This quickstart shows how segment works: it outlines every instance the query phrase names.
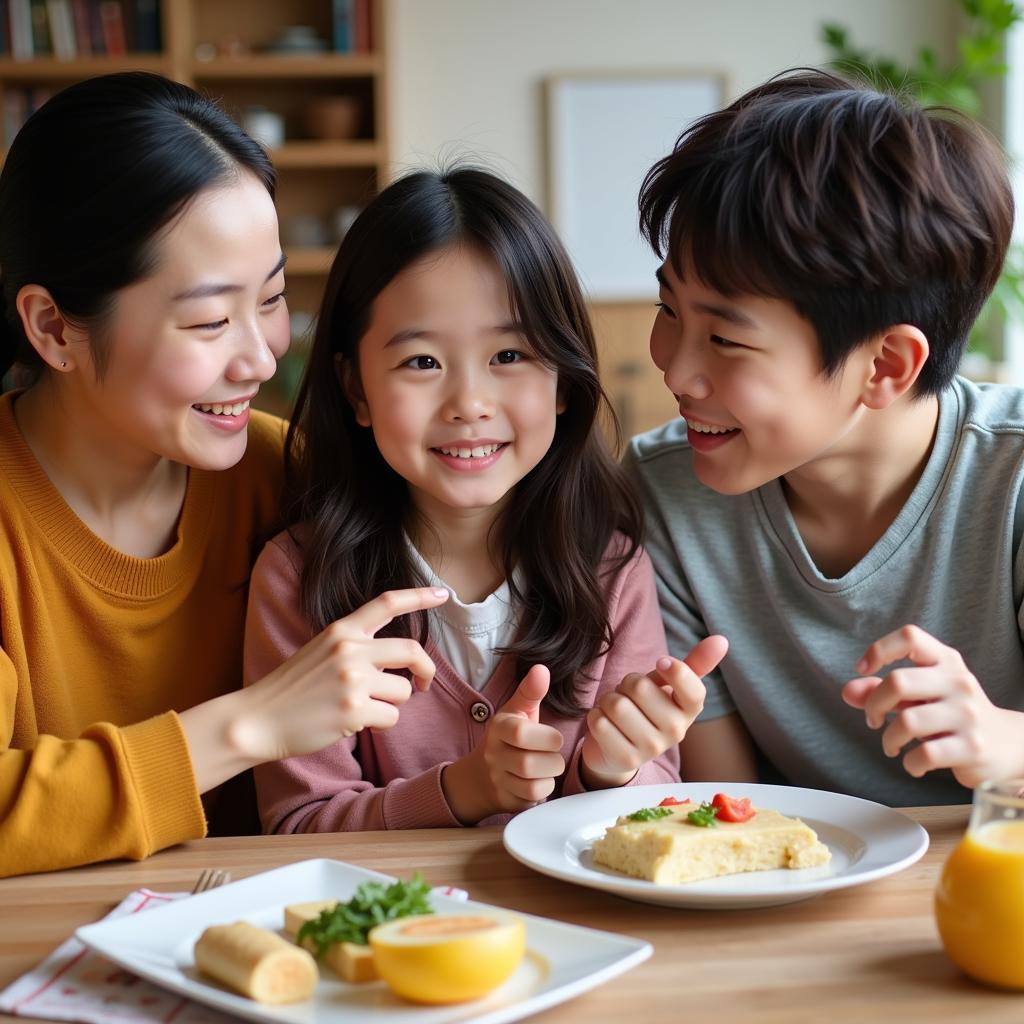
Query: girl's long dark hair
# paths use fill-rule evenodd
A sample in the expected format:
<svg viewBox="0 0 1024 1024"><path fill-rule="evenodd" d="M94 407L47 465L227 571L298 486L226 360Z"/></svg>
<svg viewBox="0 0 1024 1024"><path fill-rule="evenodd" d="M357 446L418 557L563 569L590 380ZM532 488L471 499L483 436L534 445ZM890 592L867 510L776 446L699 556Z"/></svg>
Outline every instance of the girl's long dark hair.
<svg viewBox="0 0 1024 1024"><path fill-rule="evenodd" d="M580 287L566 252L542 213L518 190L484 170L462 167L439 173L421 171L407 175L389 186L364 210L345 237L329 275L308 365L299 391L286 445L287 517L305 557L300 592L304 612L318 630L387 590L419 585L402 534L414 518L407 484L380 456L372 431L359 426L339 381L336 355L358 364L358 345L369 324L374 299L397 274L424 256L453 245L466 244L494 259L508 285L512 309L540 359L555 369L566 409L558 418L554 440L543 460L519 483L495 526L503 564L519 613L519 633L507 651L515 656L520 674L538 662L549 667L553 679L547 702L557 713L581 715L575 695L575 677L614 642L606 608L601 566L614 530L627 537L613 564L617 569L635 553L641 530L641 512L598 427L602 413L618 431L599 379L595 341ZM426 637L426 615L413 627L407 617L394 621L382 634ZM521 592L512 579L517 566L527 582Z"/></svg>

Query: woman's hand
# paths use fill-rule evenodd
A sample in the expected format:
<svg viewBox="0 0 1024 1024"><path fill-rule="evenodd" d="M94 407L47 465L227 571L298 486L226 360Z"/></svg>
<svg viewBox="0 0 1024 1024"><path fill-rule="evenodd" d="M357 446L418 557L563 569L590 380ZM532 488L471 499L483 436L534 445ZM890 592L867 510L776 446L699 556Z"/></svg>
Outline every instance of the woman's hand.
<svg viewBox="0 0 1024 1024"><path fill-rule="evenodd" d="M701 677L714 669L727 653L728 644L724 637L715 635L703 639L682 661L667 657L659 659L655 670L646 674L630 674L612 691L604 694L587 716L587 735L583 743L580 772L583 783L589 789L609 788L628 784L642 766L680 742L703 707L705 692Z"/></svg>
<svg viewBox="0 0 1024 1024"><path fill-rule="evenodd" d="M523 679L514 694L493 716L480 743L472 753L447 766L442 773L442 786L450 807L457 818L465 824L474 824L492 814L521 811L546 799L554 789L556 779L565 771L565 762L560 752L564 738L558 730L539 721L539 710L550 683L550 672L543 666L534 666Z"/></svg>
<svg viewBox="0 0 1024 1024"><path fill-rule="evenodd" d="M448 591L441 588L419 588L386 592L349 615L333 623L270 674L245 689L185 711L180 717L186 734L200 791L204 791L247 767L273 760L312 753L365 728L388 729L398 722L399 707L412 695L412 684L392 669L409 670L418 689L428 688L436 668L417 641L403 638L377 638L375 634L398 616L438 606L448 599Z"/></svg>

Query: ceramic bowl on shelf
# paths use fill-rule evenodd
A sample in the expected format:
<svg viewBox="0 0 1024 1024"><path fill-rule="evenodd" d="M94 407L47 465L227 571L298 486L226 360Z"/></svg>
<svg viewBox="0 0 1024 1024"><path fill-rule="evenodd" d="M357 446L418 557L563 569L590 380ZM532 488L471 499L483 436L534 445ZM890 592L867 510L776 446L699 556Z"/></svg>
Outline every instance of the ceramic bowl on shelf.
<svg viewBox="0 0 1024 1024"><path fill-rule="evenodd" d="M307 133L312 139L323 140L347 140L359 135L362 117L362 105L356 97L345 95L330 95L311 98L304 107L304 120Z"/></svg>
<svg viewBox="0 0 1024 1024"><path fill-rule="evenodd" d="M316 31L312 26L295 25L285 27L278 36L267 45L266 52L281 55L315 55L324 53L330 48L327 41L317 36Z"/></svg>

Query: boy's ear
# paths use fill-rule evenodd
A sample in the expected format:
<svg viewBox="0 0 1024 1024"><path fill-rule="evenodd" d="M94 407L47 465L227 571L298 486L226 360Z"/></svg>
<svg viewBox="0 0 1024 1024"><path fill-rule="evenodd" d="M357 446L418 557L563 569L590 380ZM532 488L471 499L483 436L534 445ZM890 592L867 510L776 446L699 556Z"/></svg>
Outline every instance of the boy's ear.
<svg viewBox="0 0 1024 1024"><path fill-rule="evenodd" d="M906 324L898 324L887 329L866 345L870 359L870 377L866 380L861 395L862 403L870 409L882 410L910 391L918 378L929 356L930 350L927 338L919 328Z"/></svg>
<svg viewBox="0 0 1024 1024"><path fill-rule="evenodd" d="M16 305L27 339L42 359L56 372L66 372L74 367L79 350L78 343L87 341L87 333L70 325L61 312L49 291L42 286L31 284L21 287L16 298Z"/></svg>
<svg viewBox="0 0 1024 1024"><path fill-rule="evenodd" d="M343 394L352 406L355 414L356 421L360 426L369 427L371 423L368 404L365 400L357 367L352 359L348 359L340 353L334 356L335 368Z"/></svg>

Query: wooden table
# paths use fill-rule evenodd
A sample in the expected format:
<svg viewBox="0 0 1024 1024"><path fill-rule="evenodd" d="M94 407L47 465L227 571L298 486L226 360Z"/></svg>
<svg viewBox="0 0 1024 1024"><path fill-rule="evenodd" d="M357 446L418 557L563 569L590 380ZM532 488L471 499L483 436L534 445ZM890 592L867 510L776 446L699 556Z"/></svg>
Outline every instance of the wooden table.
<svg viewBox="0 0 1024 1024"><path fill-rule="evenodd" d="M166 890L189 889L204 866L231 868L235 879L306 858L331 857L402 877L419 868L431 883L460 885L479 901L648 939L656 950L649 961L591 992L530 1019L545 1022L614 1022L743 1024L782 1021L792 1024L909 1021L1024 1021L1024 996L989 990L962 976L944 957L932 918L932 894L941 864L965 830L967 807L908 810L931 833L931 848L918 864L888 879L785 906L751 911L690 911L649 906L551 879L520 865L504 851L499 830L480 829L218 839L187 843L139 863L118 863L0 881L0 988L33 966L81 924L99 919L131 889L143 886Z"/></svg>

